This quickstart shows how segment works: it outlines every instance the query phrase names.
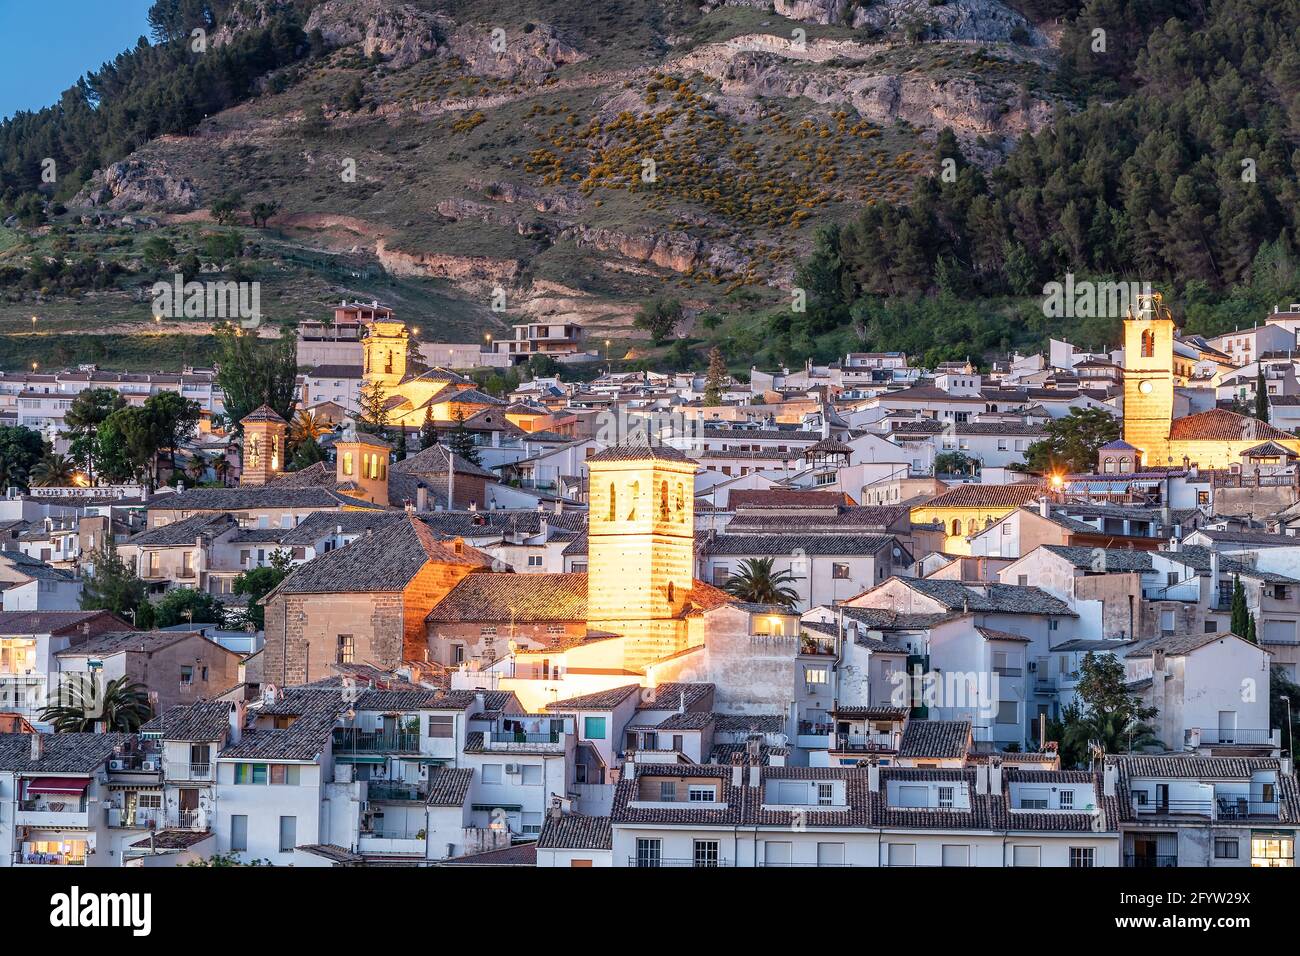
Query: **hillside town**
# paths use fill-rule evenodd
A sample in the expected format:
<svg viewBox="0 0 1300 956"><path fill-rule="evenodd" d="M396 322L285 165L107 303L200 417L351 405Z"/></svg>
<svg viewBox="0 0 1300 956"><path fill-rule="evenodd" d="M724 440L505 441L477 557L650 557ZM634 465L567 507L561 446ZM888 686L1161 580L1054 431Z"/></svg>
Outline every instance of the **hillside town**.
<svg viewBox="0 0 1300 956"><path fill-rule="evenodd" d="M376 302L342 301L329 316L299 324L287 388L228 390L230 368L142 375L89 366L0 373L0 414L7 450L0 518L0 867L163 867L225 864L312 867L1293 867L1300 814L1292 735L1300 646L1300 304L1280 305L1252 327L1210 339L1185 333L1156 292L1139 297L1110 348L1053 340L1044 352L923 367L903 352L849 353L832 364L726 372L620 371L577 324L528 322L500 341L431 344L412 332L419 320Z"/></svg>

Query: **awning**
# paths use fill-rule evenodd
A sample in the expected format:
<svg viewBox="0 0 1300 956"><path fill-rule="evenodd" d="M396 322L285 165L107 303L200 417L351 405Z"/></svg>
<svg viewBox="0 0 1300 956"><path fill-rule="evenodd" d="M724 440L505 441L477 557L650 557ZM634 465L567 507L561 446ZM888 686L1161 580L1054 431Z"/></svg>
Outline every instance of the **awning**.
<svg viewBox="0 0 1300 956"><path fill-rule="evenodd" d="M26 784L26 794L58 794L67 795L84 793L90 782L89 778L73 778L43 777L29 780Z"/></svg>

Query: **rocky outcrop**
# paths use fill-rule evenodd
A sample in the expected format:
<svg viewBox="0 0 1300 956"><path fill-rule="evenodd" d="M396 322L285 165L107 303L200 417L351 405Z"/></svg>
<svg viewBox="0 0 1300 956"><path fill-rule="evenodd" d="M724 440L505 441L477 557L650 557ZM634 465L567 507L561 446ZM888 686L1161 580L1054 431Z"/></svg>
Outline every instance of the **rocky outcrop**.
<svg viewBox="0 0 1300 956"><path fill-rule="evenodd" d="M670 231L632 235L616 230L582 226L562 233L560 238L572 238L579 247L587 246L639 262L649 263L675 272L685 273L703 269L727 274L744 272L750 262L749 257L735 247L725 244L709 242L679 231Z"/></svg>
<svg viewBox="0 0 1300 956"><path fill-rule="evenodd" d="M313 10L306 23L307 32L318 29L327 42L335 46L359 44L366 57L378 52L394 68L407 67L437 51L448 23L445 19L407 3L395 4L381 0L328 0Z"/></svg>
<svg viewBox="0 0 1300 956"><path fill-rule="evenodd" d="M437 253L411 253L389 248L387 239L379 239L375 246L376 257L385 270L393 275L445 279L461 282L512 282L517 279L523 269L518 259L502 259L480 256L461 256Z"/></svg>
<svg viewBox="0 0 1300 956"><path fill-rule="evenodd" d="M184 211L196 208L201 201L201 195L194 183L187 178L171 174L158 165L138 158L129 158L96 172L92 179L70 203L74 206L102 207L114 210L149 208L155 210Z"/></svg>
<svg viewBox="0 0 1300 956"><path fill-rule="evenodd" d="M778 14L789 19L820 24L840 24L844 22L849 0L775 0L774 11Z"/></svg>
<svg viewBox="0 0 1300 956"><path fill-rule="evenodd" d="M462 26L448 40L449 53L460 59L467 73L478 76L519 82L528 84L541 82L561 66L586 60L587 56L571 44L561 39L548 24L537 24L528 29L506 24ZM495 30L504 30L504 49L497 49L498 42L494 37Z"/></svg>

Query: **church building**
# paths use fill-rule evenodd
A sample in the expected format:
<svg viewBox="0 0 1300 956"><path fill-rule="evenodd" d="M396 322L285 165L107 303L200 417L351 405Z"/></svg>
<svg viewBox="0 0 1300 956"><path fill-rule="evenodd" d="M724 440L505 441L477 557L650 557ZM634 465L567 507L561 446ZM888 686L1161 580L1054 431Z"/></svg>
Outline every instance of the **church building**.
<svg viewBox="0 0 1300 956"><path fill-rule="evenodd" d="M1177 388L1185 382L1175 361L1176 336L1174 319L1158 293L1138 297L1137 312L1130 311L1124 322L1124 377L1123 440L1134 451L1139 466L1148 468L1196 465L1203 469L1248 468L1253 452L1268 442L1300 454L1300 438L1253 417L1218 408L1190 415L1178 415L1188 404Z"/></svg>

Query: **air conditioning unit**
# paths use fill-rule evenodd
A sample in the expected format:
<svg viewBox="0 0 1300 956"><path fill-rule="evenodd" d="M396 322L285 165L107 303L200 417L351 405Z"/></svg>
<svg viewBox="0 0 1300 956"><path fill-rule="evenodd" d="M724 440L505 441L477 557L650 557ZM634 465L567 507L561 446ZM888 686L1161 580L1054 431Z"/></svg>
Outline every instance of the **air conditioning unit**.
<svg viewBox="0 0 1300 956"><path fill-rule="evenodd" d="M505 773L509 775L517 775L521 773L521 768L519 764L510 763L505 765Z"/></svg>
<svg viewBox="0 0 1300 956"><path fill-rule="evenodd" d="M159 768L158 761L150 759L146 759L142 761L142 767L145 772L156 772Z"/></svg>
<svg viewBox="0 0 1300 956"><path fill-rule="evenodd" d="M1029 672L1036 672L1038 666L1036 661L1032 661L1028 663L1028 668Z"/></svg>
<svg viewBox="0 0 1300 956"><path fill-rule="evenodd" d="M110 770L117 771L121 771L126 769L126 761L119 759L112 759L109 763Z"/></svg>

